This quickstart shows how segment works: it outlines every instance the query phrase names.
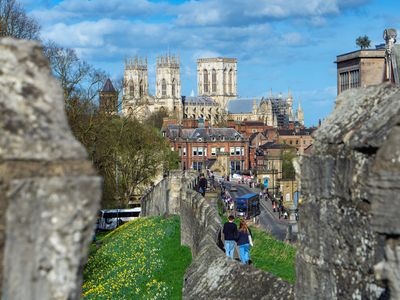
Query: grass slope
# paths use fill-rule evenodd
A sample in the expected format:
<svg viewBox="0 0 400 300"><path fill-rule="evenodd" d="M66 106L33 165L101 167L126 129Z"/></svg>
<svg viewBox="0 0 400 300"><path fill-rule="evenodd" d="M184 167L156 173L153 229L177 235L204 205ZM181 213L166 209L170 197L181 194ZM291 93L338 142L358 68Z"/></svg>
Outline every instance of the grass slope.
<svg viewBox="0 0 400 300"><path fill-rule="evenodd" d="M296 248L291 245L275 239L272 235L258 228L250 227L253 235L254 247L251 248L250 255L255 267L271 273L279 277L292 283L295 283L295 260Z"/></svg>
<svg viewBox="0 0 400 300"><path fill-rule="evenodd" d="M181 299L184 272L191 262L191 253L189 248L180 246L180 224L179 217L174 216L166 219L161 217L141 218L123 225L106 236L102 239L102 246L96 251L92 251L84 271L83 298L88 299Z"/></svg>

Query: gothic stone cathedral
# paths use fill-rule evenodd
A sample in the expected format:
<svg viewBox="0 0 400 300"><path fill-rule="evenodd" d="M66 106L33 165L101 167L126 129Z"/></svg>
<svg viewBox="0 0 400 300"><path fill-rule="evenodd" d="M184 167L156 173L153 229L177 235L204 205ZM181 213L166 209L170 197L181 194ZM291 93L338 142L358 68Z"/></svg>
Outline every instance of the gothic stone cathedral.
<svg viewBox="0 0 400 300"><path fill-rule="evenodd" d="M124 76L124 88L122 102L122 112L124 116L133 116L142 119L157 111L165 111L172 117L178 118L179 122L183 118L196 119L203 118L208 120L213 124L228 118L239 120L247 119L264 121L267 125L278 126L278 113L282 114L282 109L274 108L272 99L259 101L259 108L253 105L253 109L246 113L237 113L228 115L229 101L237 99L237 58L202 58L197 60L197 76L198 96L193 95L189 97L181 96L180 65L179 57L168 55L156 58L156 92L154 97L148 93L148 66L147 59L136 58L125 61ZM287 101L275 104L285 107L283 113L288 119L292 120L292 99L290 94Z"/></svg>

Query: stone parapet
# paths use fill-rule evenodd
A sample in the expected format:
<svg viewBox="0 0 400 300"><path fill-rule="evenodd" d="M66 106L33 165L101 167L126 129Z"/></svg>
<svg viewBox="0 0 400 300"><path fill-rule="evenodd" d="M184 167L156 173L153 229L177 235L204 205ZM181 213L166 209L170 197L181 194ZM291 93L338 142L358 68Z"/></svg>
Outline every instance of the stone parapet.
<svg viewBox="0 0 400 300"><path fill-rule="evenodd" d="M0 130L0 277L2 299L80 299L83 276L82 272L87 256L87 249L92 239L97 211L101 195L101 179L96 176L83 147L73 136L69 128L64 110L63 94L58 82L52 77L47 59L43 55L43 50L38 43L2 38L0 42Z"/></svg>
<svg viewBox="0 0 400 300"><path fill-rule="evenodd" d="M314 154L301 158L301 179L303 203L300 209L299 238L296 272L296 299L387 299L388 295L394 299L400 299L399 286L399 241L400 225L398 221L399 202L399 167L398 160L400 153L399 127L400 119L400 88L387 84L361 89L354 89L343 93L337 98L335 110L316 132L314 142ZM374 266L379 262L377 272L374 276Z"/></svg>

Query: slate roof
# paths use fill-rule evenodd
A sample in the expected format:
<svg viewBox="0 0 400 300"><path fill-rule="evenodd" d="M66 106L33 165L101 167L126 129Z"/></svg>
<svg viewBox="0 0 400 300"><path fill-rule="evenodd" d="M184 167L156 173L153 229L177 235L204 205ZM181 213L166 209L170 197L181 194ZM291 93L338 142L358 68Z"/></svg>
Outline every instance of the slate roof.
<svg viewBox="0 0 400 300"><path fill-rule="evenodd" d="M268 142L260 146L260 148L265 149L285 149L294 148L294 147L284 144L278 144L274 142Z"/></svg>
<svg viewBox="0 0 400 300"><path fill-rule="evenodd" d="M188 96L184 98L184 104L187 105L197 105L214 106L218 106L218 103L213 100L212 98L204 96L197 96L191 97L193 96Z"/></svg>
<svg viewBox="0 0 400 300"><path fill-rule="evenodd" d="M204 140L213 140L211 139L220 140L232 140L243 139L243 135L242 135L234 129L232 128L196 128L193 132L189 138L189 139L196 140L200 138Z"/></svg>
<svg viewBox="0 0 400 300"><path fill-rule="evenodd" d="M315 129L313 128L300 128L297 133L295 129L291 130L287 129L280 129L278 130L278 134L281 136L286 136L291 135L298 136L303 135L301 136L308 135L312 135Z"/></svg>
<svg viewBox="0 0 400 300"><path fill-rule="evenodd" d="M101 91L104 92L114 92L116 91L112 84L111 80L108 78Z"/></svg>
<svg viewBox="0 0 400 300"><path fill-rule="evenodd" d="M254 98L241 98L237 99L229 100L227 105L229 113L235 114L236 113L252 113L253 105ZM257 106L259 106L261 100L260 98L256 98Z"/></svg>

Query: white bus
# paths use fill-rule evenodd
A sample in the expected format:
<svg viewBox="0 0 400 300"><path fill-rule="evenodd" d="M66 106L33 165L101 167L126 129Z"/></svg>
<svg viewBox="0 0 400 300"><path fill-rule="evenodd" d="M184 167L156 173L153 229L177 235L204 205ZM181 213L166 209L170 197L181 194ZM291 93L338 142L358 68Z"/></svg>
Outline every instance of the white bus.
<svg viewBox="0 0 400 300"><path fill-rule="evenodd" d="M122 224L140 217L141 209L139 206L134 208L126 209L108 209L100 210L98 214L97 225L97 230L112 230L116 228Z"/></svg>

